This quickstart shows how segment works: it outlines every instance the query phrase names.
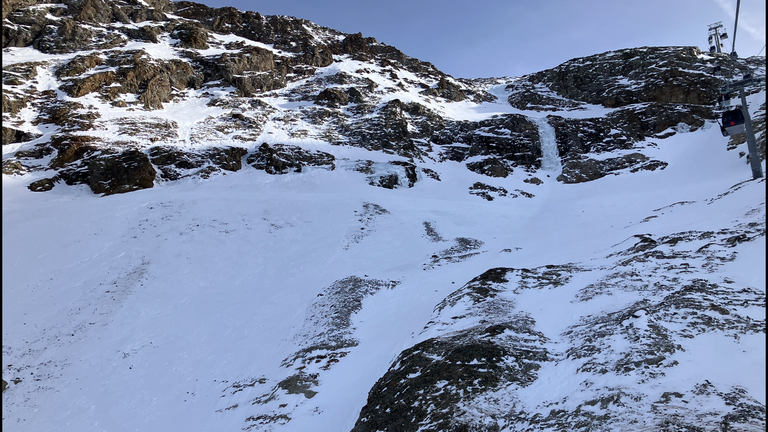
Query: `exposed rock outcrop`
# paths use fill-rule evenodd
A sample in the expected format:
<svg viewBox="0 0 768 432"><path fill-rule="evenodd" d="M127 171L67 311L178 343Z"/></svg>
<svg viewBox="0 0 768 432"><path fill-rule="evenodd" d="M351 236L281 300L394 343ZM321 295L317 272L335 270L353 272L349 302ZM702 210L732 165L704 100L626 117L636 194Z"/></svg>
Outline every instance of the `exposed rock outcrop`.
<svg viewBox="0 0 768 432"><path fill-rule="evenodd" d="M187 99L191 88L210 100L209 105L230 108L232 114L210 117L184 135L179 134L178 125L157 135L150 122L132 115L121 116L120 136L130 128L153 129L127 134L141 140L132 144L147 147L187 140L189 145L215 141L218 149L234 140L246 143L259 140L267 121L284 122L290 138L313 138L336 145L345 144L396 155L416 161L432 158L463 163L469 170L491 177L503 178L540 169L543 156L536 121L522 114L504 114L477 121L455 121L427 104L497 100L487 89L504 85L509 94L506 101L516 108L529 111L559 111L548 118L555 131L558 153L564 165L563 181L588 181L638 165L625 159L597 163L588 155L622 150L643 155L642 144L649 139L662 139L676 133L680 127L693 132L717 117L711 105L722 82L761 66L744 61L722 62L723 70L718 76L711 73L718 56L706 56L693 47L649 47L621 50L570 60L555 68L515 79L456 79L373 38L357 34L346 34L297 18L238 11L233 8L213 8L197 3L160 1L140 4L95 0L44 5L22 0L6 1L3 46L31 46L44 52L60 54L86 52L57 63L13 63L4 67L3 115L9 121L27 107L39 113L38 123L62 127L43 148L22 148L17 157L42 159L54 149L60 153L49 166L57 170L79 159L94 157L94 148L104 145L126 146L124 140L103 140L92 149L64 144L84 140L70 135L110 126L99 118L99 110L81 101L93 93L116 109L156 110ZM192 174L174 164L220 167L197 150L160 170L163 180ZM313 101L314 105L280 112L274 107L252 97L279 94L293 101ZM33 91L39 71L53 69L58 87L74 100L62 101L52 89ZM121 48L130 40L168 45L177 55L156 58L146 50L128 50ZM593 104L616 109L602 118L564 117L563 112L586 109ZM13 132L17 126L4 122L3 143L22 143L40 136L33 132ZM349 57L372 67L318 74L320 69ZM374 179L376 185L395 188L409 174ZM403 90L422 97L409 103L386 95ZM226 96L210 94L212 89L225 89ZM300 119L312 127L293 127ZM208 48L216 48L216 54L205 54Z"/></svg>
<svg viewBox="0 0 768 432"><path fill-rule="evenodd" d="M337 107L349 104L350 97L349 94L338 88L327 88L318 94L316 98L316 103L326 105L330 107Z"/></svg>
<svg viewBox="0 0 768 432"><path fill-rule="evenodd" d="M100 157L91 160L88 165L89 184L93 193L109 195L153 187L156 172L146 154L134 149L126 151L120 154Z"/></svg>
<svg viewBox="0 0 768 432"><path fill-rule="evenodd" d="M38 135L8 127L2 126L2 145L17 143L23 142L30 141L38 137Z"/></svg>
<svg viewBox="0 0 768 432"><path fill-rule="evenodd" d="M558 181L569 184L586 182L598 179L613 174L621 170L628 169L632 172L636 172L640 170L647 170L652 171L658 169L664 169L668 165L665 161L651 160L646 156L640 153L631 153L626 155L618 157L599 160L587 158L582 160L573 159L568 161L563 165L562 172L557 178Z"/></svg>
<svg viewBox="0 0 768 432"><path fill-rule="evenodd" d="M346 136L351 144L372 150L376 150L409 158L420 158L427 152L431 151L430 139L434 132L444 127L444 120L426 107L417 103L405 103L395 98L380 107L371 118L360 118L341 125L339 132Z"/></svg>
<svg viewBox="0 0 768 432"><path fill-rule="evenodd" d="M516 114L507 114L490 119L474 122L467 121L457 122L447 122L445 128L439 130L432 137L432 141L440 145L441 158L447 160L460 161L479 156L486 157L480 161L473 162L467 167L474 171L499 177L505 177L511 173L513 167L519 166L528 170L538 169L541 164L541 146L537 125L528 117Z"/></svg>
<svg viewBox="0 0 768 432"><path fill-rule="evenodd" d="M430 88L422 91L422 94L444 98L452 101L459 102L468 98L462 90L460 86L455 83L449 81L443 76L434 88Z"/></svg>
<svg viewBox="0 0 768 432"><path fill-rule="evenodd" d="M21 162L14 160L7 159L3 160L2 169L2 174L7 175L20 175L27 174L28 170Z"/></svg>
<svg viewBox="0 0 768 432"><path fill-rule="evenodd" d="M491 268L439 302L421 335L423 340L404 350L372 388L356 422L354 431L537 430L630 430L640 423L655 429L708 427L713 430L725 425L756 431L765 423L765 407L741 387L725 388L715 386L703 378L697 385L683 385L653 400L632 386L662 380L677 367L684 344L703 334L753 335L765 332L764 321L755 322L749 315L752 306L765 307L765 292L726 280L727 287L697 277L699 267L712 272L734 259L732 249L740 242L752 241L765 235L764 223L748 223L715 232L681 232L662 237L639 235L627 247L609 255L608 273L575 291L571 302L578 311L588 302L623 291L640 294L642 300L584 317L561 334L550 336L567 340L563 352L557 352L558 344L536 329L536 320L518 308L518 296L529 290L558 290L581 279L591 269L572 264L550 265L534 268ZM524 392L525 387L536 385L545 366L551 375L560 367L585 379L561 397L550 398L548 391ZM598 385L613 376L620 377L624 385ZM680 412L676 404L687 400L690 408ZM535 400L522 400L520 393ZM703 407L724 407L714 410Z"/></svg>
<svg viewBox="0 0 768 432"><path fill-rule="evenodd" d="M246 158L246 162L255 168L264 170L270 174L285 174L291 172L301 172L304 167L318 167L330 170L335 170L335 157L331 154L320 151L309 151L297 146L278 144L271 146L264 142L255 153L251 154Z"/></svg>
<svg viewBox="0 0 768 432"><path fill-rule="evenodd" d="M51 190L55 185L54 181L48 178L44 178L33 182L29 184L28 189L34 192L42 192Z"/></svg>
<svg viewBox="0 0 768 432"><path fill-rule="evenodd" d="M459 418L466 404L482 394L513 384L523 387L535 380L541 363L550 360L547 351L538 344L545 336L533 329L535 322L525 314L511 316L510 321L483 327L474 328L448 336L430 339L404 351L395 361L392 367L373 387L352 431L356 432L371 431L416 431L479 430Z"/></svg>
<svg viewBox="0 0 768 432"><path fill-rule="evenodd" d="M366 179L369 185L380 187L387 189L408 188L413 187L419 178L418 172L423 170L417 168L415 164L404 161L376 162L368 160L361 160L355 162L351 169L367 175Z"/></svg>
<svg viewBox="0 0 768 432"><path fill-rule="evenodd" d="M722 79L711 75L715 60L705 58L697 47L644 47L615 51L571 60L552 69L533 74L507 87L514 93L510 98L511 105L523 108L520 103L529 101L518 96L518 92L530 92L531 86L542 85L554 93L555 97L564 99L563 103L555 102L566 108L577 108L576 104L568 101L582 102L613 108L639 103L658 103L711 105L717 97L718 88L722 85ZM739 77L749 71L744 65L721 62L726 64L724 74Z"/></svg>
<svg viewBox="0 0 768 432"><path fill-rule="evenodd" d="M247 153L246 149L239 147L213 147L197 152L184 152L170 146L157 146L149 149L148 154L151 163L160 169L160 178L164 180L176 180L184 177L197 176L208 179L212 174L221 170L234 172L242 169L242 158Z"/></svg>
<svg viewBox="0 0 768 432"><path fill-rule="evenodd" d="M197 71L187 62L178 59L164 60L155 60L150 58L145 50L137 51L107 51L105 59L95 55L76 57L56 71L63 81L62 89L72 97L77 98L93 92L98 92L101 97L109 101L116 100L121 94L138 94L138 101L147 109L159 109L163 107L163 103L171 101L174 90L182 90L201 87L204 75ZM91 72L93 68L104 64L108 69L101 72Z"/></svg>

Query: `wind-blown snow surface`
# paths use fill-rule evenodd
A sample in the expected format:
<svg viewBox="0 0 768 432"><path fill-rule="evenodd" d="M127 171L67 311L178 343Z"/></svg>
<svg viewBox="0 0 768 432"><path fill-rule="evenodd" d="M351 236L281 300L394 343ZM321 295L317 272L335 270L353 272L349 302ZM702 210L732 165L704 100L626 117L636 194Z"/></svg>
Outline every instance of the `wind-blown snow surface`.
<svg viewBox="0 0 768 432"><path fill-rule="evenodd" d="M28 192L29 177L3 176L3 378L20 379L3 393L3 426L18 431L236 431L270 416L275 431L348 431L353 427L370 389L401 351L439 332L425 328L437 304L474 277L493 267L529 268L567 263L589 269L557 289L523 291L515 297L516 310L529 313L548 340L548 350L562 353L569 344L562 332L589 314L618 310L642 299L643 293L619 290L583 303L574 301L576 291L600 277L610 254L630 247L639 233L660 236L689 231L716 231L749 221L765 224L765 180L752 181L748 164L728 150L718 128L710 126L659 141L646 154L669 163L667 169L610 176L587 183L564 186L542 171L543 185L523 184L524 173L493 180L499 187L526 189L534 198L483 200L467 193L467 188L483 177L452 161L426 166L438 172L443 181L424 179L411 188L390 190L367 185L364 174L346 170L313 170L274 177L250 167L209 180L186 179L127 194L97 197L85 186L58 186L46 194ZM601 383L646 395L651 402L668 392L688 389L707 380L719 388L741 387L765 404L765 342L763 334L735 338L716 331L694 338L673 357L680 365L640 385L632 373L622 382ZM313 326L324 306L318 299L335 294L334 283L352 277L371 282L368 293L348 310L350 325L324 337L346 341L349 353L321 372L309 394L302 388L282 391L274 401L253 402L297 371L283 364L318 335ZM570 405L579 403L583 375L575 372L578 361L548 362L538 373L539 379L515 395L529 410L545 410L542 404L567 398ZM736 259L696 276L710 282L765 291L765 236L733 246ZM475 254L464 260L434 260L459 239L471 239ZM359 158L360 149L327 146L339 158ZM765 320L764 304L741 313L755 320Z"/></svg>

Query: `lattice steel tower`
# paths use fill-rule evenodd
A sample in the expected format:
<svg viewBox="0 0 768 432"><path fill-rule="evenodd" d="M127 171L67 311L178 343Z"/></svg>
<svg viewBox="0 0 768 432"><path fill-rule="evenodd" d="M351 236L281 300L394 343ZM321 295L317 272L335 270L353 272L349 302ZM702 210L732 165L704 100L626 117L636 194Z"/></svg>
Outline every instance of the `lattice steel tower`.
<svg viewBox="0 0 768 432"><path fill-rule="evenodd" d="M711 53L722 53L722 46L723 48L722 40L727 39L728 36L721 21L713 24L709 24L709 35L708 40L710 47L709 49Z"/></svg>

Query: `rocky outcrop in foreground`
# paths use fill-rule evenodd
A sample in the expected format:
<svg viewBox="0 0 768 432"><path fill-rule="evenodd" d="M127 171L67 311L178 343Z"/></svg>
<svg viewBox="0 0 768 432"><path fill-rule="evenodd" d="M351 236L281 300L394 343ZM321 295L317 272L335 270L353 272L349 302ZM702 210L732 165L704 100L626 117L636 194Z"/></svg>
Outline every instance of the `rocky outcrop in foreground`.
<svg viewBox="0 0 768 432"><path fill-rule="evenodd" d="M353 431L486 431L509 430L554 431L629 430L725 430L758 431L765 427L766 406L740 387L720 388L704 378L693 386L669 389L656 401L639 389L661 383L681 365L687 342L703 335L723 335L737 338L765 334L765 321L749 318L750 307L765 308L766 301L763 289L737 285L727 277L717 284L695 275L715 272L736 258L731 250L740 243L753 241L765 236L765 223L755 220L736 227L707 232L687 231L659 237L637 235L632 246L609 254L610 264L595 269L575 264L550 265L534 268L493 268L476 277L439 303L422 333L424 340L403 351L370 391ZM585 317L559 334L546 334L537 329L537 321L530 313L517 309L516 298L528 290L551 290L576 293L566 300L574 309L620 292L639 293L642 299L628 306ZM573 368L578 378L569 377L567 382L577 384L564 399L520 399L521 390L535 385L545 367L549 376L565 376ZM596 270L606 275L586 285L575 282L579 277ZM595 385L599 376L601 382L635 383L623 386ZM710 406L724 406L723 410L709 410Z"/></svg>

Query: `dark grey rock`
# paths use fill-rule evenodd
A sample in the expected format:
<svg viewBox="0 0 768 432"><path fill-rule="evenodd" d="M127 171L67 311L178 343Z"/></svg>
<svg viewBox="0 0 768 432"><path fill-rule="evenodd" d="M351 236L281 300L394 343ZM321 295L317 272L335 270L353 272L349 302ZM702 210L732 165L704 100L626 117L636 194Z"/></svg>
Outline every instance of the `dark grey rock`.
<svg viewBox="0 0 768 432"><path fill-rule="evenodd" d="M415 103L404 103L397 99L393 99L380 108L369 118L359 118L340 125L339 132L348 138L348 142L352 145L398 155L409 158L420 158L432 149L428 141L433 134L444 127L444 120L438 115L422 105Z"/></svg>
<svg viewBox="0 0 768 432"><path fill-rule="evenodd" d="M339 88L326 88L315 97L316 103L325 105L331 107L337 107L349 104L349 95L343 90Z"/></svg>
<svg viewBox="0 0 768 432"><path fill-rule="evenodd" d="M469 170L474 172L492 177L500 177L504 178L511 174L513 170L507 163L494 157L490 157L476 162L467 163L466 165Z"/></svg>
<svg viewBox="0 0 768 432"><path fill-rule="evenodd" d="M446 122L445 127L435 132L431 138L432 142L440 145L441 159L446 160L462 161L468 158L476 156L490 156L502 163L509 174L513 167L520 167L526 170L535 170L541 167L541 152L538 126L528 118L522 115L509 114L477 122L463 121L459 122L453 121ZM499 165L490 159L488 174L499 174L503 172ZM483 171L483 164L478 165L474 164L475 169Z"/></svg>
<svg viewBox="0 0 768 432"><path fill-rule="evenodd" d="M640 153L631 153L624 156L599 160L592 159L574 160L567 161L562 168L562 172L557 178L558 181L568 184L579 183L595 180L612 174L615 175L619 171L630 168L632 173L641 170L649 170L664 169L668 164L662 161L651 160L646 156Z"/></svg>
<svg viewBox="0 0 768 432"><path fill-rule="evenodd" d="M202 156L196 153L182 151L169 146L157 146L149 149L148 155L152 163L160 169L160 177L166 180L175 180L184 177L183 172L203 167L207 161Z"/></svg>
<svg viewBox="0 0 768 432"><path fill-rule="evenodd" d="M92 191L97 194L109 195L153 187L156 173L147 155L139 150L128 150L120 154L91 159L88 165L89 183Z"/></svg>
<svg viewBox="0 0 768 432"><path fill-rule="evenodd" d="M202 153L209 158L214 164L227 171L239 171L242 167L242 157L248 153L246 149L238 147L225 147L221 148L220 147L208 149Z"/></svg>
<svg viewBox="0 0 768 432"><path fill-rule="evenodd" d="M100 140L96 137L81 135L58 134L52 138L49 146L56 150L56 155L49 163L50 168L58 169L70 164L80 161L101 151L97 145Z"/></svg>
<svg viewBox="0 0 768 432"><path fill-rule="evenodd" d="M182 48L188 48L205 50L209 48L208 42L208 32L200 26L188 22L178 25L171 34L172 37L179 40L178 46Z"/></svg>
<svg viewBox="0 0 768 432"><path fill-rule="evenodd" d="M2 165L2 174L7 175L22 175L28 173L28 168L26 167L20 162L16 160L8 159L4 159Z"/></svg>
<svg viewBox="0 0 768 432"><path fill-rule="evenodd" d="M301 172L304 167L310 166L319 167L330 170L335 170L335 157L331 154L320 151L305 150L300 147L291 145L277 144L271 146L267 143L263 143L256 152L247 156L246 162L255 168L264 170L270 174L283 174L291 172Z"/></svg>
<svg viewBox="0 0 768 432"><path fill-rule="evenodd" d="M28 187L28 189L34 192L42 192L51 190L55 185L53 179L45 178L32 182Z"/></svg>
<svg viewBox="0 0 768 432"><path fill-rule="evenodd" d="M451 101L458 102L467 99L466 94L462 91L461 86L448 80L443 75L437 83L436 87L427 89L420 93L430 96L437 96Z"/></svg>
<svg viewBox="0 0 768 432"><path fill-rule="evenodd" d="M547 352L538 342L545 337L533 329L535 322L525 314L509 316L510 321L488 326L479 326L447 336L429 339L402 352L387 372L373 387L354 427L353 432L376 431L438 431L483 430L461 418L465 413L462 409L462 403L505 385L513 384L524 387L535 381L542 362L551 360Z"/></svg>
<svg viewBox="0 0 768 432"><path fill-rule="evenodd" d="M502 187L497 187L485 184L481 182L476 182L469 188L470 194L479 196L489 201L493 201L495 197L504 197L508 195L508 191Z"/></svg>
<svg viewBox="0 0 768 432"><path fill-rule="evenodd" d="M25 142L30 141L38 137L40 135L27 132L4 126L2 128L2 145Z"/></svg>
<svg viewBox="0 0 768 432"><path fill-rule="evenodd" d="M507 87L514 92L510 102L514 105L526 101L517 99L517 93L527 91L531 85L543 85L561 98L565 98L565 107L571 107L567 100L619 108L631 104L650 102L669 104L686 104L709 105L716 100L719 88L723 83L722 79L710 75L715 61L701 57L702 52L696 47L643 47L619 50L571 60L551 69L526 76ZM746 72L746 67L738 63L723 62L724 73L741 75Z"/></svg>
<svg viewBox="0 0 768 432"><path fill-rule="evenodd" d="M375 163L369 160L358 160L350 169L367 175L366 179L369 185L380 187L387 189L394 189L406 187L413 187L418 180L418 171L420 170L415 164L405 161L395 161Z"/></svg>

